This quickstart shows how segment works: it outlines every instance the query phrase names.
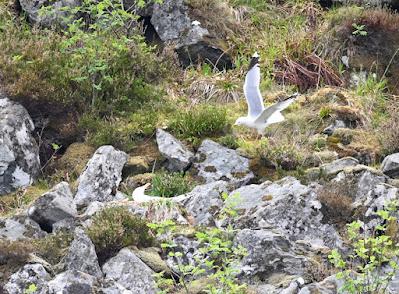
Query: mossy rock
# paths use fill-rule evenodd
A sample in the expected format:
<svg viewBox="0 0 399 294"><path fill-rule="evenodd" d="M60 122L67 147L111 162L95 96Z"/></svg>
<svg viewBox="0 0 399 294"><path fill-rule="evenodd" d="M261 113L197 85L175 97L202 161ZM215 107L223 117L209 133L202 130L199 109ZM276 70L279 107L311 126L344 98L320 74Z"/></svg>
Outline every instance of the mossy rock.
<svg viewBox="0 0 399 294"><path fill-rule="evenodd" d="M163 272L164 272L165 275L170 276L172 273L171 269L170 269L166 263L160 256L157 248L153 247L143 248L144 249L139 249L136 247L132 247L133 252L148 266L154 271L158 273Z"/></svg>

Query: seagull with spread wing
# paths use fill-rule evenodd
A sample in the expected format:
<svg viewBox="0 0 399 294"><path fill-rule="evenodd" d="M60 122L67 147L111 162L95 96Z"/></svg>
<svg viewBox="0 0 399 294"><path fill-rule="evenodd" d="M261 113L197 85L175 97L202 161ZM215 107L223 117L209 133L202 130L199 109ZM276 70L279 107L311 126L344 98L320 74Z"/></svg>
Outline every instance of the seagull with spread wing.
<svg viewBox="0 0 399 294"><path fill-rule="evenodd" d="M259 87L260 83L260 77L259 56L256 52L252 57L250 62L249 69L246 75L244 86L244 92L248 106L248 115L245 117L240 117L236 120L235 125L243 125L257 130L259 134L263 134L265 128L272 124L284 121L284 117L280 112L293 103L299 94L296 93L284 100L276 103L266 108L264 107L263 100Z"/></svg>

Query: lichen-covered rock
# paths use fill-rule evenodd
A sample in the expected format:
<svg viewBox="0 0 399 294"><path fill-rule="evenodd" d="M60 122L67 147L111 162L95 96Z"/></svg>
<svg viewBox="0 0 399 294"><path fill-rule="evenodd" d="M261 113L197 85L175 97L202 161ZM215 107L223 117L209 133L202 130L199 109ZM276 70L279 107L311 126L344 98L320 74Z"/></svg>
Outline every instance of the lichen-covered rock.
<svg viewBox="0 0 399 294"><path fill-rule="evenodd" d="M359 164L359 162L357 159L350 157L346 157L334 161L330 163L325 164L320 167L321 170L324 175L331 176L336 174L348 167L354 166Z"/></svg>
<svg viewBox="0 0 399 294"><path fill-rule="evenodd" d="M46 232L42 231L39 225L28 217L27 216L19 215L20 216L15 216L11 218L0 219L0 239L4 238L8 240L13 241L30 238L41 238L45 236Z"/></svg>
<svg viewBox="0 0 399 294"><path fill-rule="evenodd" d="M203 141L196 154L196 162L194 163L194 167L198 172L198 176L204 179L205 183L209 183L221 180L226 181L237 187L247 184L250 180L254 178L254 174L249 170L249 159L239 155L235 150L227 148L213 141L207 139Z"/></svg>
<svg viewBox="0 0 399 294"><path fill-rule="evenodd" d="M224 181L218 181L207 184L196 186L192 191L184 195L179 196L173 201L178 201L184 206L186 210L193 219L196 225L202 225L206 226L215 224L214 216L223 206L223 201L221 197L222 193L228 193L228 184Z"/></svg>
<svg viewBox="0 0 399 294"><path fill-rule="evenodd" d="M94 245L88 236L84 232L82 229L78 228L75 230L74 239L70 246L67 254L65 258L65 265L66 269L71 270L78 270L85 273L89 274L98 278L102 277L102 273L99 264Z"/></svg>
<svg viewBox="0 0 399 294"><path fill-rule="evenodd" d="M331 248L342 247L342 242L333 225L322 223L323 216L320 210L322 206L317 198L316 187L302 185L298 180L292 177L288 177L276 182L265 182L259 185L248 185L231 192L225 203L226 206L234 208L240 212L239 217L234 220L235 224L241 228L260 229L265 229L276 228L282 231L286 236L290 236L290 240L303 240L316 247L321 246L327 246Z"/></svg>
<svg viewBox="0 0 399 294"><path fill-rule="evenodd" d="M53 224L52 229L53 227L52 233L65 232L73 232L76 227L78 226L79 222L79 220L75 218L65 218Z"/></svg>
<svg viewBox="0 0 399 294"><path fill-rule="evenodd" d="M65 294L63 293L73 294L94 293L95 286L97 285L97 279L91 275L75 270L69 270L55 276L55 278L48 283L49 294Z"/></svg>
<svg viewBox="0 0 399 294"><path fill-rule="evenodd" d="M48 290L47 283L51 278L49 274L41 264L27 264L22 268L11 276L8 282L4 287L6 291L10 294L25 294L31 284L35 285L36 289L34 293L39 294L47 294Z"/></svg>
<svg viewBox="0 0 399 294"><path fill-rule="evenodd" d="M396 154L387 155L389 156L385 157L382 163L382 169L383 173L393 178L399 177L399 153L394 153Z"/></svg>
<svg viewBox="0 0 399 294"><path fill-rule="evenodd" d="M46 232L51 232L53 228L53 224L67 218L73 218L77 217L77 210L76 205L73 200L73 195L70 188L68 183L62 182L55 186L48 192L43 195L36 200L32 206L28 209L28 213L29 217L36 221Z"/></svg>
<svg viewBox="0 0 399 294"><path fill-rule="evenodd" d="M282 273L292 275L303 275L306 269L310 264L305 256L303 256L295 252L295 245L285 236L280 231L264 230L255 230L245 229L238 232L235 238L235 243L246 248L248 254L242 259L241 266L242 275L247 279L252 279L256 276L262 281L266 281L273 274Z"/></svg>
<svg viewBox="0 0 399 294"><path fill-rule="evenodd" d="M21 187L25 187L33 183L39 174L40 170L39 150L38 146L31 133L34 129L33 122L25 108L18 104L6 98L0 97L0 196Z"/></svg>
<svg viewBox="0 0 399 294"><path fill-rule="evenodd" d="M323 280L324 281L314 283L307 285L301 289L298 293L299 294L310 294L314 293L325 294L334 294L338 293L338 289L339 289L343 286L343 282L342 280L338 280L335 276L330 276Z"/></svg>
<svg viewBox="0 0 399 294"><path fill-rule="evenodd" d="M102 283L101 288L98 290L98 294L135 294L135 293L127 289L118 283L111 279L105 279Z"/></svg>
<svg viewBox="0 0 399 294"><path fill-rule="evenodd" d="M118 193L117 189L121 180L122 169L128 158L127 154L118 150L111 146L103 146L98 148L93 156L88 163L85 170L79 178L78 181L79 183L77 192L75 196L75 201L78 207L86 206L93 201L106 202L119 199L124 196Z"/></svg>
<svg viewBox="0 0 399 294"><path fill-rule="evenodd" d="M170 134L166 132L161 129L157 129L156 136L158 147L160 152L167 160L167 166L168 170L175 172L179 171L182 172L186 170L189 166L194 158L194 154L190 151L178 140Z"/></svg>
<svg viewBox="0 0 399 294"><path fill-rule="evenodd" d="M154 272L135 255L133 251L127 248L123 248L117 255L106 262L102 268L104 274L106 278L111 279L115 281L122 286L136 294L156 294L156 288L153 276Z"/></svg>
<svg viewBox="0 0 399 294"><path fill-rule="evenodd" d="M21 5L21 9L25 12L28 18L32 23L48 27L56 25L66 26L65 20L72 15L72 9L80 5L81 1L79 0L62 0L51 2L50 7L53 9L51 13L41 13L40 10L50 5L48 2L44 0L33 1L27 0L18 0L19 4Z"/></svg>

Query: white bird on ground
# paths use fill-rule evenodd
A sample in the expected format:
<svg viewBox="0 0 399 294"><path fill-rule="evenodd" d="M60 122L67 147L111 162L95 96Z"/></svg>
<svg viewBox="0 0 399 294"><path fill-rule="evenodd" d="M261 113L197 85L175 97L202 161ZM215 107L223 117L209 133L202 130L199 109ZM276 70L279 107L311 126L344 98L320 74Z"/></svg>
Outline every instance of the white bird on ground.
<svg viewBox="0 0 399 294"><path fill-rule="evenodd" d="M244 85L244 92L248 106L248 115L245 117L240 117L236 120L235 125L243 125L257 130L259 134L263 134L265 128L272 124L284 121L284 117L280 112L293 103L299 94L296 93L284 100L276 103L266 108L264 107L263 100L259 87L260 83L260 78L259 55L255 52L251 59L248 72L247 72Z"/></svg>
<svg viewBox="0 0 399 294"><path fill-rule="evenodd" d="M199 21L195 20L194 21L193 20L191 24L194 26L199 26L201 23Z"/></svg>
<svg viewBox="0 0 399 294"><path fill-rule="evenodd" d="M156 200L157 201L163 199L162 197L145 195L145 190L152 184L148 183L135 189L132 194L133 201L139 203L143 203L152 201Z"/></svg>

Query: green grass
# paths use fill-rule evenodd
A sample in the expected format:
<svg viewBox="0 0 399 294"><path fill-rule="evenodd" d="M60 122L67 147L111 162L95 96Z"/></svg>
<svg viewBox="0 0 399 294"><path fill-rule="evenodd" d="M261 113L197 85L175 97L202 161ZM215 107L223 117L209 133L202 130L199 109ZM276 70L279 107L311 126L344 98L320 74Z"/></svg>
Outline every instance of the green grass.
<svg viewBox="0 0 399 294"><path fill-rule="evenodd" d="M222 107L210 105L198 105L190 109L179 111L173 114L169 127L174 134L181 138L185 139L200 138L222 133L227 124L227 119L226 110Z"/></svg>
<svg viewBox="0 0 399 294"><path fill-rule="evenodd" d="M171 197L180 195L184 194L188 192L193 188L193 184L184 174L180 173L170 173L162 171L155 174L152 180L152 185L151 194L155 196L166 197Z"/></svg>

